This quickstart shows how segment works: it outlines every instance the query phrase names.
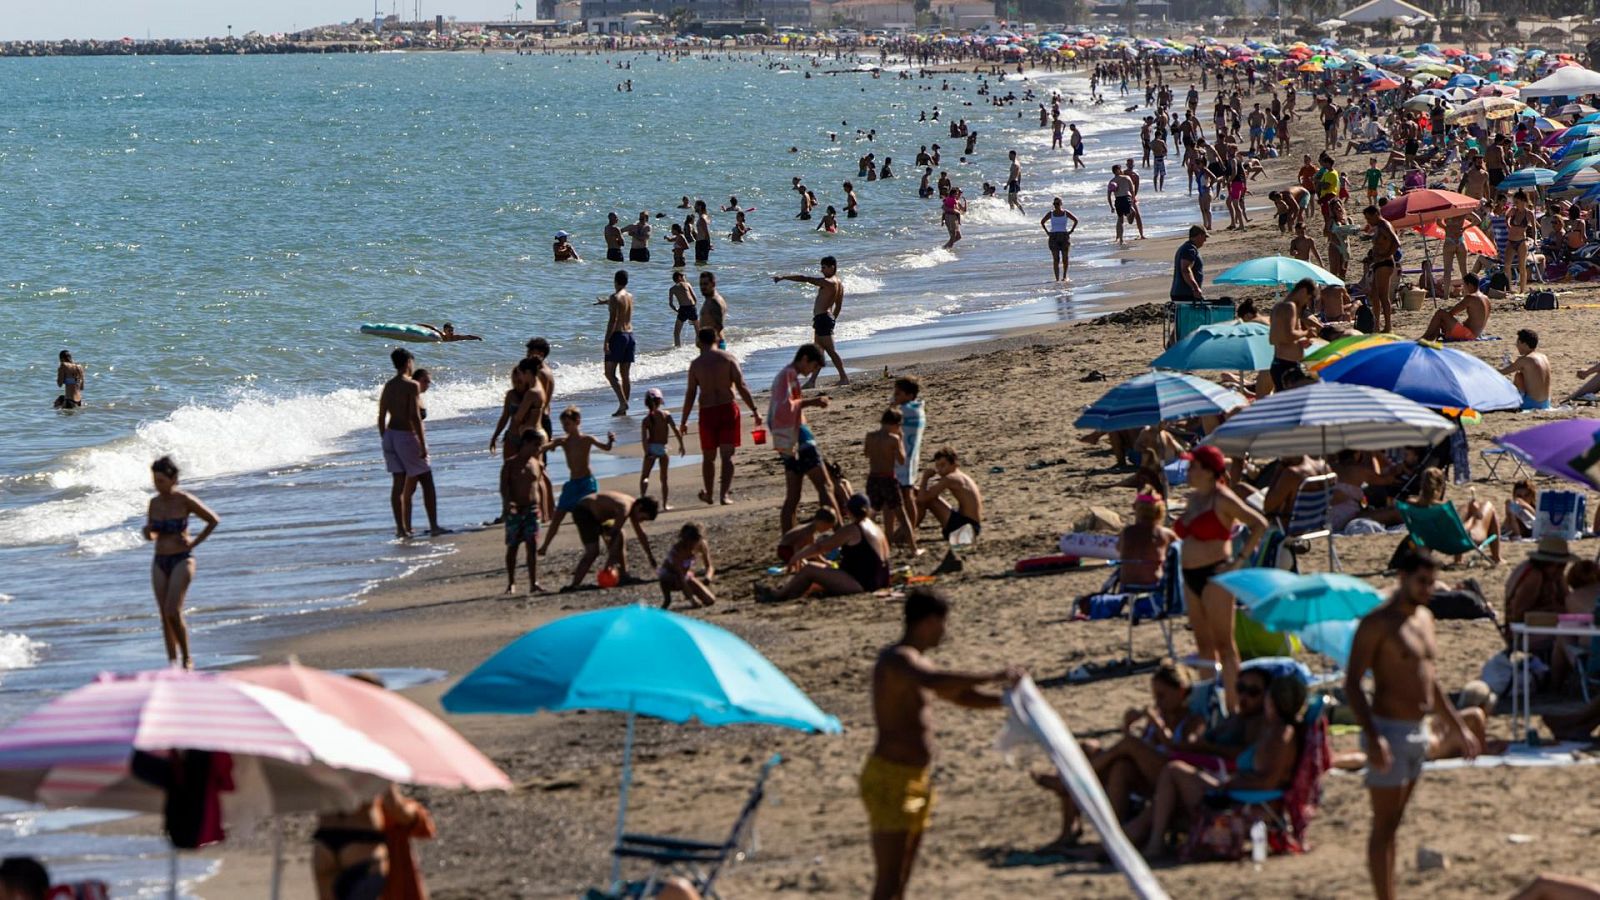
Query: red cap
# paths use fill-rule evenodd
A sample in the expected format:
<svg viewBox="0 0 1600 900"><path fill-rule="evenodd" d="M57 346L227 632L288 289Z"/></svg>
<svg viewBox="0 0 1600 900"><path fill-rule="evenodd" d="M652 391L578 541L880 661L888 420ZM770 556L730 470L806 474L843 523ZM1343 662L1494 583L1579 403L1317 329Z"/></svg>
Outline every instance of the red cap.
<svg viewBox="0 0 1600 900"><path fill-rule="evenodd" d="M1202 445L1192 451L1181 454L1180 458L1187 460L1219 477L1225 476L1228 463L1226 457L1218 448L1208 445Z"/></svg>

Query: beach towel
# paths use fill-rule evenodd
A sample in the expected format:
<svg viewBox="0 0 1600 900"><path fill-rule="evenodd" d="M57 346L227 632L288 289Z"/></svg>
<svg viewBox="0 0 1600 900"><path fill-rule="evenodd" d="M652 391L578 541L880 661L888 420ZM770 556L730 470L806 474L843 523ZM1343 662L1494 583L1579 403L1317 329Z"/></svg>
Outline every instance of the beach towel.
<svg viewBox="0 0 1600 900"><path fill-rule="evenodd" d="M1003 702L1008 716L997 740L997 746L1010 762L1013 751L1035 743L1044 749L1078 808L1102 837L1106 853L1126 878L1134 895L1142 900L1164 900L1168 897L1143 858L1126 838L1100 782L1078 742L1056 712L1042 697L1031 679L1025 676L1014 687L1005 692Z"/></svg>
<svg viewBox="0 0 1600 900"><path fill-rule="evenodd" d="M1437 771L1471 768L1528 767L1558 767L1578 765L1592 765L1600 762L1600 757L1583 753L1590 745L1584 742L1564 741L1558 743L1533 747L1523 744L1514 744L1501 754L1481 755L1471 761L1463 759L1443 759L1426 762L1423 769Z"/></svg>

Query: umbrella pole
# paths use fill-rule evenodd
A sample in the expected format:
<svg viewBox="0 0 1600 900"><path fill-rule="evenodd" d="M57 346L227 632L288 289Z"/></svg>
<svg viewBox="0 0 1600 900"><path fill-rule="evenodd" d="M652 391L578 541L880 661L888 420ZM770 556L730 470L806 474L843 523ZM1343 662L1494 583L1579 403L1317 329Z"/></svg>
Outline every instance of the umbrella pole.
<svg viewBox="0 0 1600 900"><path fill-rule="evenodd" d="M283 866L283 838L281 820L275 816L272 820L273 842L273 861L271 875L271 900L279 900L281 889Z"/></svg>
<svg viewBox="0 0 1600 900"><path fill-rule="evenodd" d="M623 835L632 775L632 763L635 723L635 714L631 708L627 714L623 768L616 829L612 860L610 884L614 891L621 882L621 858L614 853L615 848L621 844Z"/></svg>

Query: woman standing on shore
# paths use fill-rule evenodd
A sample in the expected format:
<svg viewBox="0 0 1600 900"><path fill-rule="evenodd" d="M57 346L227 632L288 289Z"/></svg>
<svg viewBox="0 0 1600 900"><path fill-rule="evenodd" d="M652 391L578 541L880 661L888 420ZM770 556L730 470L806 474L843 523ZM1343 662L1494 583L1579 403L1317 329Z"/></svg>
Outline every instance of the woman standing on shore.
<svg viewBox="0 0 1600 900"><path fill-rule="evenodd" d="M170 457L164 456L152 463L152 478L157 494L150 500L145 527L141 530L145 539L156 541L152 573L152 584L161 619L163 635L169 664L180 661L185 669L193 668L182 609L197 566L191 552L213 532L219 521L218 516L194 496L178 489L179 469ZM199 535L191 539L188 533L188 519L192 514L206 523Z"/></svg>
<svg viewBox="0 0 1600 900"><path fill-rule="evenodd" d="M1234 596L1212 580L1214 576L1236 567L1232 551L1232 533L1235 525L1244 525L1250 533L1237 559L1247 561L1266 532L1267 521L1227 486L1227 457L1213 446L1202 446L1184 456L1190 460L1188 482L1191 488L1187 510L1172 526L1182 542L1181 563L1189 615L1199 658L1220 663L1228 711L1237 712L1236 684L1241 661L1234 635Z"/></svg>

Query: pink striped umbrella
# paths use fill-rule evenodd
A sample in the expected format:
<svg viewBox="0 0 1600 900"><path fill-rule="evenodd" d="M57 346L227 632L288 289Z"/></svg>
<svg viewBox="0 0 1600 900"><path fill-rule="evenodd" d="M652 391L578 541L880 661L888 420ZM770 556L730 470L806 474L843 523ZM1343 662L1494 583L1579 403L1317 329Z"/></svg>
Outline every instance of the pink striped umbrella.
<svg viewBox="0 0 1600 900"><path fill-rule="evenodd" d="M511 780L484 755L440 719L403 696L350 677L329 673L291 661L287 665L244 669L224 673L224 677L274 689L301 700L351 726L394 752L412 771L411 783L472 790L511 789Z"/></svg>
<svg viewBox="0 0 1600 900"><path fill-rule="evenodd" d="M80 805L153 811L161 809L162 791L131 776L128 763L134 751L204 750L233 755L236 780L252 785L254 812L261 814L350 808L382 789L386 781L408 781L412 769L385 747L331 716L278 691L209 674L170 669L121 678L108 674L35 710L0 732L0 794L55 806Z"/></svg>

